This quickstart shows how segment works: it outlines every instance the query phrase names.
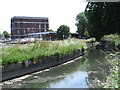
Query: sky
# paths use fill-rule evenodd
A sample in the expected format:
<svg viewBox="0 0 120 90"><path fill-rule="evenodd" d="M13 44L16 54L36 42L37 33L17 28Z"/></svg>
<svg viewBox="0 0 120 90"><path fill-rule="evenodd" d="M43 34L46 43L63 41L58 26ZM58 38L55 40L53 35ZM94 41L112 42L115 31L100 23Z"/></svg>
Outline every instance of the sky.
<svg viewBox="0 0 120 90"><path fill-rule="evenodd" d="M10 34L11 30L10 25L11 21L10 21L12 17L17 16L22 16L39 17L48 17L49 19L49 29L53 29L51 30L57 31L60 25L66 25L70 27L70 31L73 33L75 33L77 29L77 27L75 25L76 21L75 19L78 14L82 12L84 12L85 8L87 4L88 3L84 1L86 0L0 0L0 30L1 34L3 31L8 31Z"/></svg>

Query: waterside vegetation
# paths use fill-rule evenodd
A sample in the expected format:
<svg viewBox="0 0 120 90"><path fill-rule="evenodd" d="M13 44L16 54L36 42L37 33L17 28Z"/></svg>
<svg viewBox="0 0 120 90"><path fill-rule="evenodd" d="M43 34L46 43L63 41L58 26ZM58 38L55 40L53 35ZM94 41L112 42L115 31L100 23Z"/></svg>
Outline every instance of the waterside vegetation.
<svg viewBox="0 0 120 90"><path fill-rule="evenodd" d="M120 76L119 68L120 56L120 35L114 34L115 35L110 34L112 35L107 35L103 37L101 41L103 42L103 41L107 43L104 43L110 45L114 48L112 48L112 52L110 51L109 50L109 55L106 56L106 57L110 64L111 64L109 68L110 68L110 75L108 76L106 76L106 82L105 83L101 83L102 88L119 88L120 82L119 76Z"/></svg>
<svg viewBox="0 0 120 90"><path fill-rule="evenodd" d="M112 35L105 35L101 40L101 41L105 41L105 42L110 44L113 45L115 45L113 46L119 49L120 49L120 35L114 34L110 34Z"/></svg>
<svg viewBox="0 0 120 90"><path fill-rule="evenodd" d="M119 53L113 52L115 53L112 53L107 56L106 57L110 64L111 64L109 68L110 68L110 76L109 74L106 78L106 82L105 83L101 83L100 87L101 85L103 89L104 88L119 88L120 82L119 76L120 76L119 68L120 56L120 51Z"/></svg>
<svg viewBox="0 0 120 90"><path fill-rule="evenodd" d="M10 64L15 63L22 62L30 60L39 60L40 58L49 57L53 55L58 55L67 54L75 51L78 50L86 49L87 47L85 43L87 41L71 38L73 39L69 39L61 41L47 41L37 42L38 41L34 42L36 43L23 45L18 45L14 47L4 48L2 50L2 60L0 60L0 65L2 66L6 66Z"/></svg>

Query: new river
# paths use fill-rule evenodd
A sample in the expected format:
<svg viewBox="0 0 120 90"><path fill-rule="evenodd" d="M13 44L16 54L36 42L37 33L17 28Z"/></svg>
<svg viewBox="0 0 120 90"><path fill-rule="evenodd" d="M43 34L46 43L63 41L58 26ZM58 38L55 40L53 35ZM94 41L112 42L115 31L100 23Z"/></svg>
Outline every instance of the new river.
<svg viewBox="0 0 120 90"><path fill-rule="evenodd" d="M18 78L12 80L6 81L0 84L4 88L96 88L100 87L98 86L100 82L104 82L106 80L106 76L109 75L109 64L105 57L106 57L106 53L105 52L101 50L97 50L92 48L87 51L86 55L79 59L67 64L60 65L56 67L50 68L52 69L47 69L43 71L36 72L29 75L28 75Z"/></svg>

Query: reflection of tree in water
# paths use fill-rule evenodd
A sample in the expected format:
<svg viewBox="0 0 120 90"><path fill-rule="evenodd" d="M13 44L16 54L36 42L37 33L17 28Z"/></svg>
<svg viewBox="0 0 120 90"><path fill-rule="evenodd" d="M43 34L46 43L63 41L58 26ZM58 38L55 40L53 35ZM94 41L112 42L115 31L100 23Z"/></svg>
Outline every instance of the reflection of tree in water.
<svg viewBox="0 0 120 90"><path fill-rule="evenodd" d="M90 87L100 87L97 85L101 82L105 82L106 78L106 77L109 73L109 65L110 65L106 58L107 53L103 52L105 51L93 49L89 49L86 55L86 58L88 62L88 68L87 66L88 74L88 80Z"/></svg>

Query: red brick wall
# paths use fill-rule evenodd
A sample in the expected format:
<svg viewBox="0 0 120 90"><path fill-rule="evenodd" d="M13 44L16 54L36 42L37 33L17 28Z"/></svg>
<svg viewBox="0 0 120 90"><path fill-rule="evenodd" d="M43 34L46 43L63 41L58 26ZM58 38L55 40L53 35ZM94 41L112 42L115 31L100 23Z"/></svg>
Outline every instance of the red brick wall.
<svg viewBox="0 0 120 90"><path fill-rule="evenodd" d="M48 18L43 18L39 17L41 18L36 17L38 18L32 17L14 17L12 18L11 19L11 37L12 39L19 38L25 38L25 35L29 33L34 33L45 32L45 30L48 31L49 29L49 23Z"/></svg>

